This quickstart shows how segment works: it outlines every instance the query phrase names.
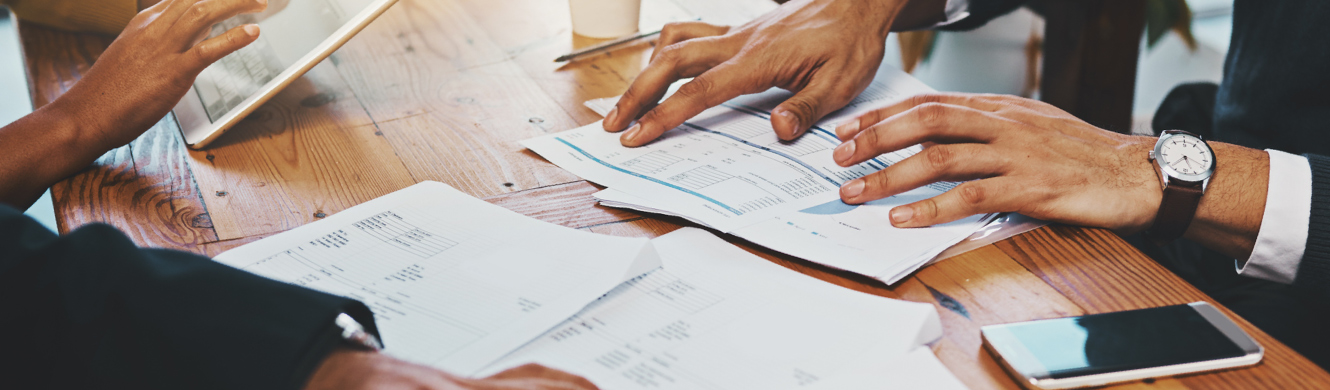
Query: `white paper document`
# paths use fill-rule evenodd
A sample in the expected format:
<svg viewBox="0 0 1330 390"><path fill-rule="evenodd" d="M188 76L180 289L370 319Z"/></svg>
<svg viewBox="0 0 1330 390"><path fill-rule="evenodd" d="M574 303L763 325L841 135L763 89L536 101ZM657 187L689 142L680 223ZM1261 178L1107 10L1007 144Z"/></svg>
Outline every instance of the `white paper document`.
<svg viewBox="0 0 1330 390"><path fill-rule="evenodd" d="M804 389L824 383L835 383L837 389L876 389L883 367L893 367L943 334L933 305L894 300L845 289L781 267L731 245L703 230L686 228L653 240L603 236L540 222L471 197L441 183L425 182L352 208L325 219L221 254L214 260L270 278L362 301L372 309L387 354L465 376L482 377L532 361L584 376L603 389ZM896 375L939 384L952 376L944 369Z"/></svg>
<svg viewBox="0 0 1330 390"><path fill-rule="evenodd" d="M894 152L849 168L838 167L831 156L838 142L833 125L873 109L932 89L894 68L884 67L866 91L845 108L821 120L807 134L792 142L779 141L772 130L769 112L791 95L780 89L742 97L708 110L646 146L626 149L619 142L619 135L602 131L601 123L524 141L524 145L555 164L589 180L610 188L596 195L605 205L675 215L797 257L877 278L893 284L984 225L993 215L977 215L948 224L919 229L896 229L887 218L890 208L932 197L952 188L954 183L938 183L893 197L861 205L847 205L839 200L839 185L889 166L922 150L917 146ZM604 109L605 101L593 101L587 106Z"/></svg>
<svg viewBox="0 0 1330 390"><path fill-rule="evenodd" d="M372 309L389 354L463 375L472 374L560 323L619 284L658 267L659 263L646 239L612 237L574 230L528 218L462 193L442 183L424 182L344 211L320 221L220 254L214 260L255 274L362 301Z"/></svg>
<svg viewBox="0 0 1330 390"><path fill-rule="evenodd" d="M778 266L744 251L701 229L684 228L651 241L662 261L662 268L623 284L575 316L487 370L488 374L527 363L538 363L582 375L604 389L801 389L836 377L873 377L883 368L942 335L937 313L931 305L893 300L841 288ZM837 389L879 389L884 384L854 379L855 384Z"/></svg>

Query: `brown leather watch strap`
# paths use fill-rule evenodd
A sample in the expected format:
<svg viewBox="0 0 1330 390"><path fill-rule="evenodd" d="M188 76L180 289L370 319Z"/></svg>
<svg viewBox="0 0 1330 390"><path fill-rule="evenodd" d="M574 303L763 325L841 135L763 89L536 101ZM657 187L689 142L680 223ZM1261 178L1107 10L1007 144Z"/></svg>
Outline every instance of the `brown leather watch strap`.
<svg viewBox="0 0 1330 390"><path fill-rule="evenodd" d="M1145 237L1160 245L1173 241L1183 235L1193 219L1203 193L1202 182L1188 182L1174 179L1170 179L1170 183L1166 184L1163 193L1162 200L1153 225L1150 229L1145 232Z"/></svg>

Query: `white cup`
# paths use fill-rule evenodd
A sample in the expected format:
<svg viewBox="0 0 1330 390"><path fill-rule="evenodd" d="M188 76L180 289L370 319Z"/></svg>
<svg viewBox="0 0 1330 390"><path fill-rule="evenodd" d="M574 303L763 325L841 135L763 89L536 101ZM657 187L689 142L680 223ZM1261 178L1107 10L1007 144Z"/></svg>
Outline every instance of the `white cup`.
<svg viewBox="0 0 1330 390"><path fill-rule="evenodd" d="M641 0L569 0L571 12L573 30L576 34L593 38L615 38L628 35L637 31L640 16Z"/></svg>

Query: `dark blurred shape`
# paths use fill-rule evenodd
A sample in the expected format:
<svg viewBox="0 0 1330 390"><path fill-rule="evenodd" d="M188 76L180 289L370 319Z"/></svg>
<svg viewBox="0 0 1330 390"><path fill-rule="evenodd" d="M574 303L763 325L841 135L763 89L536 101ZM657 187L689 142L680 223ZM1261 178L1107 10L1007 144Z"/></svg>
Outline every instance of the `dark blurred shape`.
<svg viewBox="0 0 1330 390"><path fill-rule="evenodd" d="M1168 93L1155 114L1151 124L1154 133L1157 137L1164 130L1185 130L1199 135L1208 140L1213 139L1213 122L1216 99L1219 88L1218 84L1207 82L1197 82L1178 85Z"/></svg>

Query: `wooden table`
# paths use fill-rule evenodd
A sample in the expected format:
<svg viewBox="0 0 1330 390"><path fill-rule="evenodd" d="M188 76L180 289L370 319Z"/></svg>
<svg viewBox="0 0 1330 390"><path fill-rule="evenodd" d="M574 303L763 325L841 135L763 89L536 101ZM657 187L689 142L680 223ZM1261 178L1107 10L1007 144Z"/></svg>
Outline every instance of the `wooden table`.
<svg viewBox="0 0 1330 390"><path fill-rule="evenodd" d="M131 144L109 152L88 169L54 186L53 191L62 232L92 222L112 223L142 245L171 248L211 255L309 222L423 180L437 180L512 210L557 224L604 234L654 237L678 228L686 222L597 206L590 195L598 189L518 146L520 140L593 122L600 118L580 104L585 100L621 94L649 58L649 46L566 66L550 62L555 56L591 42L571 36L565 0L404 0L356 38L205 151L188 150L171 122L165 121ZM844 287L886 297L935 304L941 316L946 336L932 348L943 362L972 389L1019 387L980 346L980 325L1170 305L1210 299L1106 230L1049 226L928 267L893 287L782 255L732 238L733 243L789 268ZM1267 348L1265 360L1256 367L1124 385L1143 388L1330 388L1330 375L1243 320L1241 324ZM22 29L38 106L49 103L73 84L110 42L110 38L27 26ZM646 0L648 15L678 13L676 5L718 23L740 23L775 6L767 0Z"/></svg>

